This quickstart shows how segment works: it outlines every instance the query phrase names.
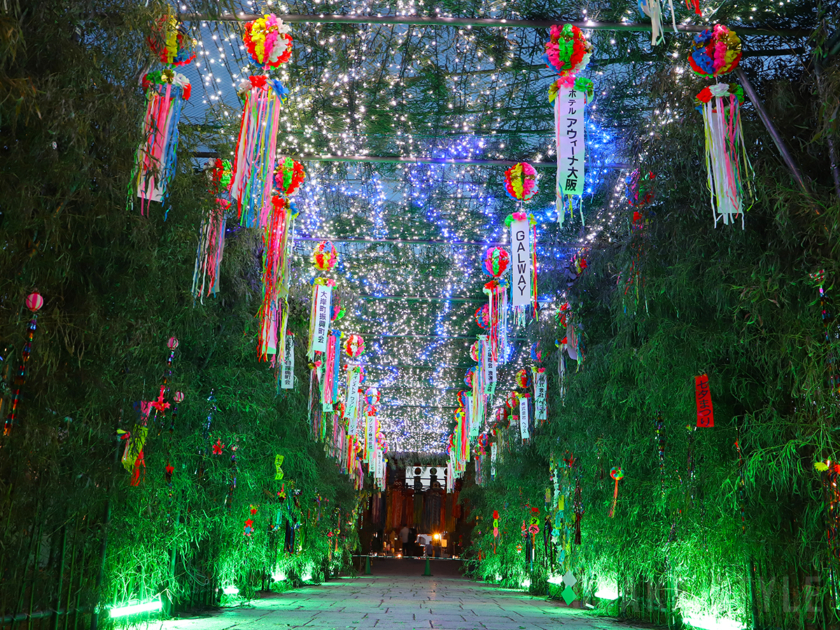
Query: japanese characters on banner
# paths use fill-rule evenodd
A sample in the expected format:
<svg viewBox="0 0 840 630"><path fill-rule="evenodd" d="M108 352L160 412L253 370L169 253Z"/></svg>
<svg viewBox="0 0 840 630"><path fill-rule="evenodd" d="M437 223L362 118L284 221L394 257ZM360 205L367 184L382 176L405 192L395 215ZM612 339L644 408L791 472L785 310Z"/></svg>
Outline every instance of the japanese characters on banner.
<svg viewBox="0 0 840 630"><path fill-rule="evenodd" d="M696 398L697 420L697 428L714 428L714 423L713 408L711 394L709 386L707 373L695 377L695 392Z"/></svg>
<svg viewBox="0 0 840 630"><path fill-rule="evenodd" d="M490 456L491 464L490 471L491 479L495 479L496 475L496 469L497 455L498 447L496 442L491 443L491 458Z"/></svg>
<svg viewBox="0 0 840 630"><path fill-rule="evenodd" d="M544 368L540 367L532 367L532 371L534 387L535 409L535 420L539 421L543 421L547 420L547 375Z"/></svg>
<svg viewBox="0 0 840 630"><path fill-rule="evenodd" d="M310 360L314 359L316 352L326 353L328 337L331 318L331 305L332 289L335 283L332 279L317 278L313 283L309 333L309 344L307 355Z"/></svg>
<svg viewBox="0 0 840 630"><path fill-rule="evenodd" d="M511 287L512 299L511 304L514 308L527 306L531 302L532 296L532 251L530 239L529 221L525 213L514 213L510 222L511 243L513 264L512 264Z"/></svg>
<svg viewBox="0 0 840 630"><path fill-rule="evenodd" d="M522 396L519 401L519 419L521 436L523 441L529 439L530 435L529 430L530 419L529 414L529 398Z"/></svg>
<svg viewBox="0 0 840 630"><path fill-rule="evenodd" d="M360 382L361 367L350 365L347 371L347 380L345 404L343 417L348 420L348 429L350 435L356 435L360 392L359 386Z"/></svg>
<svg viewBox="0 0 840 630"><path fill-rule="evenodd" d="M573 86L561 85L555 103L555 115L558 121L558 151L560 167L558 174L559 188L563 195L579 196L583 194L585 181L584 172L585 143L584 136L584 111L585 99L583 94Z"/></svg>
<svg viewBox="0 0 840 630"><path fill-rule="evenodd" d="M285 350L281 367L280 380L280 389L294 389L294 366L295 362L294 351L294 335L286 335Z"/></svg>

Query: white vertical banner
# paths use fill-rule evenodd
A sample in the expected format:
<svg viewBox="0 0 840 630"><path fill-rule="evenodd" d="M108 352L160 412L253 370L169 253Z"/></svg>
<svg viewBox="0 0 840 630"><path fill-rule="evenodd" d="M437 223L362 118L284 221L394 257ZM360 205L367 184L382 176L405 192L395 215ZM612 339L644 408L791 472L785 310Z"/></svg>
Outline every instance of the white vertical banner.
<svg viewBox="0 0 840 630"><path fill-rule="evenodd" d="M367 435L365 453L365 460L370 466L372 459L373 449L375 438L375 418L372 416L367 416Z"/></svg>
<svg viewBox="0 0 840 630"><path fill-rule="evenodd" d="M310 334L311 336L308 356L313 359L316 352L326 353L329 330L332 287L318 284L316 283L313 297L314 303Z"/></svg>
<svg viewBox="0 0 840 630"><path fill-rule="evenodd" d="M557 94L557 112L556 121L558 125L557 136L559 143L557 150L559 166L558 187L563 194L569 196L578 196L583 195L585 182L584 169L585 147L584 132L584 116L585 96L583 92L572 87L561 86ZM562 212L562 208L558 208L558 212Z"/></svg>
<svg viewBox="0 0 840 630"><path fill-rule="evenodd" d="M491 476L491 479L495 479L496 473L497 451L497 443L493 442L491 445L491 468L490 472Z"/></svg>
<svg viewBox="0 0 840 630"><path fill-rule="evenodd" d="M520 431L523 441L529 438L529 404L528 406L529 399L524 397L520 399L519 414Z"/></svg>
<svg viewBox="0 0 840 630"><path fill-rule="evenodd" d="M533 367L532 370L535 395L535 420L540 421L547 420L547 373L539 368Z"/></svg>
<svg viewBox="0 0 840 630"><path fill-rule="evenodd" d="M487 365L487 375L485 391L488 395L492 396L494 392L497 381L497 373L498 361L494 361L492 357L488 356Z"/></svg>
<svg viewBox="0 0 840 630"><path fill-rule="evenodd" d="M528 218L520 220L513 220L510 227L511 233L511 255L513 260L511 281L512 307L526 306L530 304L532 289L531 281L532 277L532 262Z"/></svg>
<svg viewBox="0 0 840 630"><path fill-rule="evenodd" d="M285 348L283 360L281 367L281 389L294 389L294 335L286 335Z"/></svg>
<svg viewBox="0 0 840 630"><path fill-rule="evenodd" d="M359 403L359 392L360 368L357 366L349 365L347 373L347 379L344 414L342 418L349 419L350 423L350 435L355 435L356 425L357 407Z"/></svg>

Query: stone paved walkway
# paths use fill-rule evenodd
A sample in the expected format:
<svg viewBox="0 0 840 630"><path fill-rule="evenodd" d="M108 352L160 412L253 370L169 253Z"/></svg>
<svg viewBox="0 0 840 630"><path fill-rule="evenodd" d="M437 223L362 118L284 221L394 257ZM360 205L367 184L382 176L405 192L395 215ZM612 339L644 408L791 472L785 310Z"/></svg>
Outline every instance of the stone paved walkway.
<svg viewBox="0 0 840 630"><path fill-rule="evenodd" d="M526 595L521 592L458 578L376 576L334 580L322 585L303 588L255 601L246 606L222 611L207 617L166 621L162 626L167 630L256 630L300 628L319 630L366 630L372 628L394 630L592 630L632 629L629 625L587 615L583 610L566 608L555 602Z"/></svg>

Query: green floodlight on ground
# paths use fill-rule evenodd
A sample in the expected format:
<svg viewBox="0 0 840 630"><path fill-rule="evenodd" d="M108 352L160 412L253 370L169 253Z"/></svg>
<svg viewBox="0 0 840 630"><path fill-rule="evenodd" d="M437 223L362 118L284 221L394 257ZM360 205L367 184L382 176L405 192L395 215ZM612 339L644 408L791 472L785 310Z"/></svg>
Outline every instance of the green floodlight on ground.
<svg viewBox="0 0 840 630"><path fill-rule="evenodd" d="M149 602L113 607L109 609L109 616L112 618L124 617L145 612L156 612L162 610L162 603L158 595L158 598Z"/></svg>
<svg viewBox="0 0 840 630"><path fill-rule="evenodd" d="M597 598L607 600L616 600L619 596L618 589L616 583L607 581L608 582L599 583L595 595Z"/></svg>
<svg viewBox="0 0 840 630"><path fill-rule="evenodd" d="M689 625L700 630L742 630L744 625L734 620L705 614L697 614L699 615L688 616L684 618L684 622Z"/></svg>
<svg viewBox="0 0 840 630"><path fill-rule="evenodd" d="M234 595L234 596L239 594L239 590L236 586L232 585L228 585L230 586L225 586L223 589L223 593L226 595Z"/></svg>

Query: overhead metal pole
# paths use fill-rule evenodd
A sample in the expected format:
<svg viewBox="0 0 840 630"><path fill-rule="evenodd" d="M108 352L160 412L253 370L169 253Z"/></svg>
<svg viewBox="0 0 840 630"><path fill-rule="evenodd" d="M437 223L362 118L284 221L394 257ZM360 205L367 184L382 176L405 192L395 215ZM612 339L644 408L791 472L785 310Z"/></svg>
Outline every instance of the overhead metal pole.
<svg viewBox="0 0 840 630"><path fill-rule="evenodd" d="M522 160L482 159L440 158L424 157L390 156L334 156L330 155L324 156L301 155L297 156L285 156L301 162L360 162L420 164L498 166L513 166ZM632 165L625 163L618 163L598 164L587 162L586 166L590 169L596 169L600 168L613 170L630 169ZM221 155L216 151L195 151L192 156L196 158L217 158ZM528 163L535 168L557 168L557 162L543 161Z"/></svg>
<svg viewBox="0 0 840 630"><path fill-rule="evenodd" d="M736 73L764 125L774 142L782 158L796 181L802 190L807 195L811 194L805 180L799 171L783 140L770 119L746 74L742 67L737 67Z"/></svg>
<svg viewBox="0 0 840 630"><path fill-rule="evenodd" d="M556 24L570 24L582 29L627 32L651 32L651 24L626 22L568 21L559 17L547 19L525 19L442 17L320 14L296 15L277 15L286 23L326 23L431 26L514 28L549 28ZM737 25L733 27L739 35L770 35L800 37L808 37L814 29L777 29ZM227 14L214 16L202 14L178 14L180 21L205 21L248 22L262 17L262 15L241 13L237 14ZM677 26L677 32L697 33L711 27L707 25L684 24ZM671 25L663 23L661 27L663 31L675 31Z"/></svg>

